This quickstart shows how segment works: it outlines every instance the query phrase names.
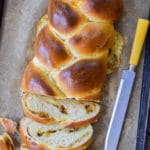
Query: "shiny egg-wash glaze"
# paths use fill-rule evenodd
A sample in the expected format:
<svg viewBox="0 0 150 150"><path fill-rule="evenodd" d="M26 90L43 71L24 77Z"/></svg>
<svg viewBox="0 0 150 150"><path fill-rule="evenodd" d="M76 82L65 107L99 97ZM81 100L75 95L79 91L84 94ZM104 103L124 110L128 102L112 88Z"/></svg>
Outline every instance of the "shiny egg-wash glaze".
<svg viewBox="0 0 150 150"><path fill-rule="evenodd" d="M25 72L22 84L22 90L43 95L49 95L55 98L74 98L80 100L95 101L99 101L100 93L102 87L105 81L107 68L108 58L109 49L113 46L115 39L115 33L113 23L117 21L120 17L122 13L123 5L122 0L111 0L107 1L101 0L72 0L68 1L64 0L51 0L48 7L48 23L42 27L37 35L34 51L35 51L35 57L32 61L28 66Z"/></svg>

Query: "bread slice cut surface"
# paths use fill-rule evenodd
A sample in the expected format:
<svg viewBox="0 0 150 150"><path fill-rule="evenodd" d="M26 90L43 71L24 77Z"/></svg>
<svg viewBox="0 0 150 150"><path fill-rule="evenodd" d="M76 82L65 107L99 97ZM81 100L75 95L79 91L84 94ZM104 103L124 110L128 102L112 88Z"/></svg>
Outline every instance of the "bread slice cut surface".
<svg viewBox="0 0 150 150"><path fill-rule="evenodd" d="M62 127L61 125L57 123L53 123L49 125L46 125L35 122L28 118L23 118L21 121L20 126L20 130L23 142L30 148L28 149L33 149L30 147L42 148L39 150L76 150L74 149L82 150L87 148L91 141L93 133L93 129L91 125L84 126L80 128L72 129L67 128L67 129Z"/></svg>
<svg viewBox="0 0 150 150"><path fill-rule="evenodd" d="M26 93L23 97L22 100L22 102L25 114L30 118L40 123L49 123L54 121L59 122L64 126L67 127L77 127L92 123L96 121L98 119L100 110L100 105L96 103L92 102L82 102L75 100L71 99L57 100L52 99L54 98L39 95L35 94Z"/></svg>

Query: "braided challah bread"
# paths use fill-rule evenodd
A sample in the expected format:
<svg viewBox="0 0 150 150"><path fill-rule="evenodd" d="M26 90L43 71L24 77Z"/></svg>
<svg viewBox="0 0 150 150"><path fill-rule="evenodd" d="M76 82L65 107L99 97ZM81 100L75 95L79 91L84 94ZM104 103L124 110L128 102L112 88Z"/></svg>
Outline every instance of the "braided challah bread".
<svg viewBox="0 0 150 150"><path fill-rule="evenodd" d="M109 51L113 46L115 42L115 32L114 28L113 23L118 20L122 13L123 4L121 0L110 0L106 1L102 0L51 0L49 4L48 11L48 19L46 14L39 24L36 41L34 48L35 53L35 57L27 67L24 74L22 85L22 90L28 92L51 96L55 98L74 98L78 100L99 101L100 94L101 90L106 78L108 61L109 55Z"/></svg>
<svg viewBox="0 0 150 150"><path fill-rule="evenodd" d="M93 129L90 124L94 122L98 119L100 110L99 104L93 103L99 101L102 88L106 79L106 75L111 73L119 66L121 53L124 44L122 35L114 29L114 23L121 17L123 6L122 0L50 0L48 8L48 14L45 14L40 20L37 27L36 42L35 40L34 51L35 55L25 70L21 88L25 92L22 101L24 112L29 118L23 118L20 124L20 130L23 142L23 146L27 147L32 150L34 149L47 150L83 150L87 148L91 142L93 133ZM95 101L93 102L86 102L88 101Z"/></svg>

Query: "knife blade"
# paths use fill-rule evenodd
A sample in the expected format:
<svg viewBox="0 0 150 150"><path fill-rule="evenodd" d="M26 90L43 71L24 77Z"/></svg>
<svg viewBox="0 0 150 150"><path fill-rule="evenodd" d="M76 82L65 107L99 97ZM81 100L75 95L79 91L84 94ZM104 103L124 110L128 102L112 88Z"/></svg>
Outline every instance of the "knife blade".
<svg viewBox="0 0 150 150"><path fill-rule="evenodd" d="M135 69L138 64L144 42L148 28L149 24L149 21L144 19L139 19L137 25L136 31L133 44L132 51L130 58L129 64L129 69L123 71L116 99L112 115L108 129L105 141L105 145L104 149L107 150L117 150L118 145L122 129L126 113L128 106L129 101L134 83L136 72L135 74Z"/></svg>

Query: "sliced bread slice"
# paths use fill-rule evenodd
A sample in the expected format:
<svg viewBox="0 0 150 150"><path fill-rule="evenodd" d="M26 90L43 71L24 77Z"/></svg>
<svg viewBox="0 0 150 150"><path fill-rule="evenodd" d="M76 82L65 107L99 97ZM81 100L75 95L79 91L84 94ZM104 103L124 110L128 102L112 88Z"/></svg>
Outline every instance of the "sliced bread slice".
<svg viewBox="0 0 150 150"><path fill-rule="evenodd" d="M15 147L13 141L10 136L6 133L2 134L4 135L0 135L0 150L15 150Z"/></svg>
<svg viewBox="0 0 150 150"><path fill-rule="evenodd" d="M58 123L46 124L42 124L35 122L30 119L25 117L25 118L22 119L20 123L20 132L22 139L23 143L32 150L34 149L47 150L83 150L87 148L91 142L92 141L93 129L91 125L84 126L80 128L73 129L69 128L64 128Z"/></svg>
<svg viewBox="0 0 150 150"><path fill-rule="evenodd" d="M74 100L67 100L69 99L61 100L55 100L50 97L43 96L35 94L26 93L23 97L22 100L22 102L25 114L30 118L40 123L49 123L54 121L59 122L64 126L67 127L79 127L83 125L89 124L94 122L98 119L100 110L100 105L92 102L82 102Z"/></svg>

